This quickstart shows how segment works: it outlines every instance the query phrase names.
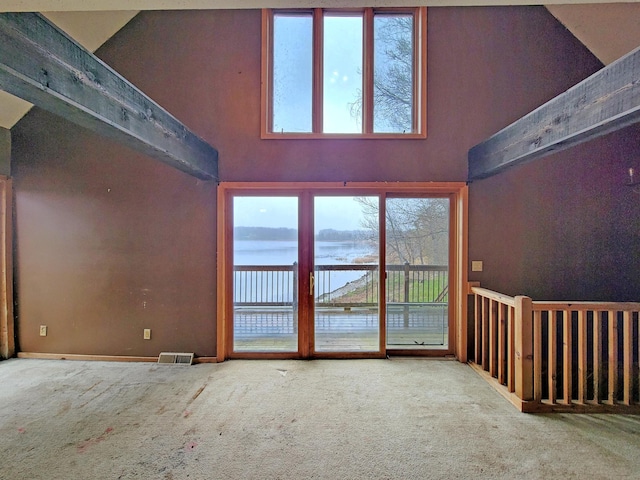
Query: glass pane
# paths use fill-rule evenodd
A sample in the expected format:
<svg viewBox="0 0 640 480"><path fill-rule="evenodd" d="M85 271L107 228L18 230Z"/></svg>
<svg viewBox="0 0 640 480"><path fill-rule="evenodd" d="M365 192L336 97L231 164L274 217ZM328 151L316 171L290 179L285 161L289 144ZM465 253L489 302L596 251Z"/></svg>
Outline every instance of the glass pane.
<svg viewBox="0 0 640 480"><path fill-rule="evenodd" d="M363 23L362 16L335 16L325 15L324 20L324 34L323 113L323 133L362 133L362 61Z"/></svg>
<svg viewBox="0 0 640 480"><path fill-rule="evenodd" d="M276 14L274 18L273 49L273 132L312 132L312 64L313 60L312 19L311 14L306 15L302 14L298 15Z"/></svg>
<svg viewBox="0 0 640 480"><path fill-rule="evenodd" d="M448 294L449 274L449 200L445 198L391 198L386 200L386 243L387 347L399 349L421 349L448 348L449 326L448 320L449 300Z"/></svg>
<svg viewBox="0 0 640 480"><path fill-rule="evenodd" d="M314 312L315 352L333 352L372 351L380 351L378 294L379 288L379 266L378 257L379 247L377 223L378 197L316 197L314 203L314 275L315 279Z"/></svg>
<svg viewBox="0 0 640 480"><path fill-rule="evenodd" d="M297 231L298 197L237 197L233 198L233 218L234 226L233 257L234 266L233 287L234 310L233 325L233 351L238 352L296 352L298 348L298 235Z"/></svg>
<svg viewBox="0 0 640 480"><path fill-rule="evenodd" d="M413 37L413 15L384 14L374 16L374 132L399 133L412 132L413 126L412 116L413 110L413 88L414 84L413 71L414 52Z"/></svg>

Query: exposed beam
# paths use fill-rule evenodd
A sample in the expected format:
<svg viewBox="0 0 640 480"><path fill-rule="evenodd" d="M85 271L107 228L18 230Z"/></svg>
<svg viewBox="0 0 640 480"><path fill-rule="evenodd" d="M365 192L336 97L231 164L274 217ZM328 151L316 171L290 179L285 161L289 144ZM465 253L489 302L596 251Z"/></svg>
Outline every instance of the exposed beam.
<svg viewBox="0 0 640 480"><path fill-rule="evenodd" d="M593 3L632 3L639 0L482 0L378 0L374 2L370 0L178 0L26 0L1 0L0 5L0 11L11 12L46 11L88 11L111 10L158 10L221 9L266 8L351 7L374 6L481 6L514 5L580 4Z"/></svg>
<svg viewBox="0 0 640 480"><path fill-rule="evenodd" d="M469 152L469 180L475 180L493 175L507 168L524 163L570 147L620 129L640 121L640 47L614 62L510 125L483 142L473 147Z"/></svg>
<svg viewBox="0 0 640 480"><path fill-rule="evenodd" d="M201 179L217 179L217 151L190 131L174 117L107 65L73 40L42 16L34 13L0 13L0 88L31 103L102 135L106 136Z"/></svg>

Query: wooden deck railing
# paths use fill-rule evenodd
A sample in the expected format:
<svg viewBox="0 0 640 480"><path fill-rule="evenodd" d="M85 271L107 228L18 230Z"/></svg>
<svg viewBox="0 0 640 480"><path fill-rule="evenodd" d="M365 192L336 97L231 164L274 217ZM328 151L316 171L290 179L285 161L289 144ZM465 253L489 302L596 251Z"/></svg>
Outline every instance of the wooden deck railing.
<svg viewBox="0 0 640 480"><path fill-rule="evenodd" d="M561 302L533 301L527 296L511 297L479 287L473 287L474 303L474 338L473 366L504 395L523 411L533 412L552 411L594 412L601 411L640 412L640 344L638 340L640 325L640 303L580 302Z"/></svg>
<svg viewBox="0 0 640 480"><path fill-rule="evenodd" d="M290 265L270 265L234 266L234 304L245 306L288 306L297 304L298 272L297 263Z"/></svg>
<svg viewBox="0 0 640 480"><path fill-rule="evenodd" d="M234 294L234 305L238 307L271 307L296 306L298 299L298 264L288 265L256 265L234 266L233 288ZM318 265L314 266L315 286L315 297L318 304L327 307L346 307L351 306L368 307L377 305L379 292L378 275L378 265L362 264L348 264L346 265ZM448 300L448 266L412 265L408 264L401 265L386 265L386 304L404 305L408 314L410 305L423 304L446 304ZM347 282L344 277L345 273L349 274Z"/></svg>

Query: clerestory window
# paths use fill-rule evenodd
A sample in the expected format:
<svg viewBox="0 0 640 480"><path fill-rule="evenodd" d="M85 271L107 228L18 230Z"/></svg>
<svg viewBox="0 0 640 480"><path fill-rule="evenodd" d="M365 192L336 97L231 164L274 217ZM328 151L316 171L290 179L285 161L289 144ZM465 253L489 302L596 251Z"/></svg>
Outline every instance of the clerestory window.
<svg viewBox="0 0 640 480"><path fill-rule="evenodd" d="M326 9L284 10L263 9L262 90L262 138L383 137L424 138L426 134L426 8L379 9L371 8L342 10Z"/></svg>

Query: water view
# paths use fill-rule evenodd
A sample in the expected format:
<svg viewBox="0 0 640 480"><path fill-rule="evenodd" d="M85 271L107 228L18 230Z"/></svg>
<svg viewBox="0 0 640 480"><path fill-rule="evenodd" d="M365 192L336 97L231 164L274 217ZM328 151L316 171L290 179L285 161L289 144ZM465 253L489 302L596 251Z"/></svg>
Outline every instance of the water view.
<svg viewBox="0 0 640 480"><path fill-rule="evenodd" d="M385 291L387 346L397 348L424 348L436 346L446 348L448 336L448 252L448 205L444 199L387 199L387 214L394 218L387 226L385 289L380 289L378 228L379 197L332 197L316 196L313 200L314 233L301 246L297 226L299 201L296 197L280 197L277 201L263 197L235 197L233 248L234 280L233 291L234 313L234 351L275 352L294 352L298 350L298 321L313 328L313 350L317 352L352 351L375 352L380 350L380 290ZM299 262L300 251L312 252L311 271ZM303 304L313 315L298 318ZM302 285L314 285L312 292L299 291ZM346 211L350 214L337 221ZM353 214L354 203L359 213Z"/></svg>
<svg viewBox="0 0 640 480"><path fill-rule="evenodd" d="M298 260L298 249L296 241L263 241L242 240L234 242L234 265L239 266L270 266L274 265L291 266ZM367 242L316 242L315 265L377 264L377 254ZM332 289L337 289L350 282L357 280L363 276L363 271L342 271L331 271L330 285ZM322 285L319 281L316 285L316 294L328 293L323 291Z"/></svg>
<svg viewBox="0 0 640 480"><path fill-rule="evenodd" d="M298 260L298 241L268 241L240 240L234 242L234 265L290 265ZM373 247L365 242L320 242L315 243L316 250L315 254L316 264L323 265L353 263L376 263L377 253Z"/></svg>

